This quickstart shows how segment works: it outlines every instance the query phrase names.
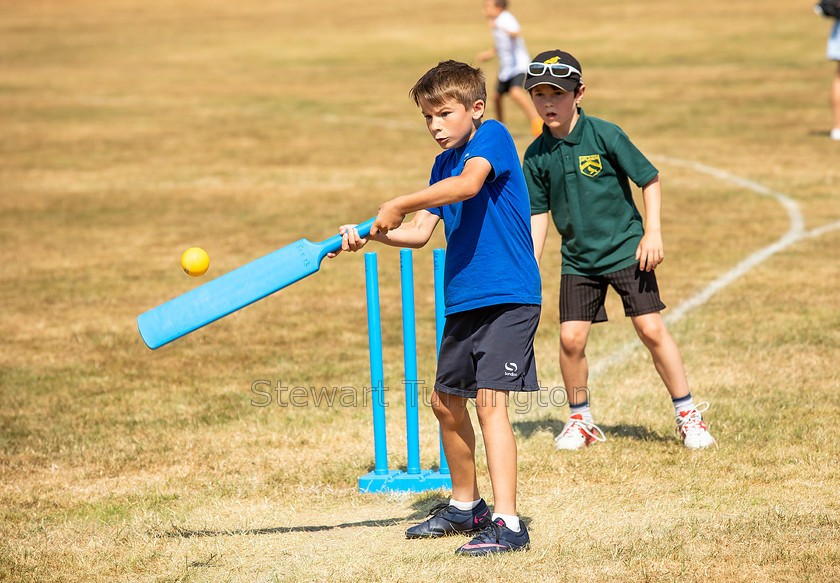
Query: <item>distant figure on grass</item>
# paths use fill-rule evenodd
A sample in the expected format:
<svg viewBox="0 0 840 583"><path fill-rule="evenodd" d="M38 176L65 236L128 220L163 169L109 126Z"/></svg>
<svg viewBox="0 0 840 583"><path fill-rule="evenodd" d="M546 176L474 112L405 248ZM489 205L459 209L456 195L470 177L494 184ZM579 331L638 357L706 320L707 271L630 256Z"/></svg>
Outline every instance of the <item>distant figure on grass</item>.
<svg viewBox="0 0 840 583"><path fill-rule="evenodd" d="M548 229L549 211L562 238L562 264L560 288L560 365L571 409L570 419L556 439L557 449L579 449L605 437L594 423L590 410L588 382L589 371L585 351L592 323L607 321L603 300L610 285L623 299L625 314L630 317L638 335L651 354L655 366L671 396L675 409L677 434L688 448L705 448L715 443L700 414L709 404L693 405L680 352L659 314L666 307L660 300L654 269L664 260L660 221L661 190L658 172L617 125L585 115L579 106L585 91L580 63L569 53L553 50L539 54L530 65L524 87L529 91L538 112L545 123L542 135L529 146L524 157L524 170L531 200L532 228L536 258L540 261ZM645 224L634 203L628 178L642 188L646 217Z"/></svg>
<svg viewBox="0 0 840 583"><path fill-rule="evenodd" d="M498 56L499 62L498 82L493 97L497 120L503 123L503 96L509 93L511 97L527 116L530 121L532 132L535 137L539 136L542 130L542 122L523 87L526 71L530 58L521 33L521 28L516 18L507 8L507 0L484 0L484 13L492 30L494 41L494 48L480 53L477 57L479 64Z"/></svg>
<svg viewBox="0 0 840 583"><path fill-rule="evenodd" d="M830 136L832 140L840 141L840 19L835 19L833 25L827 44L827 57L831 60L836 61L837 67L831 88L831 101L833 112L833 128L831 129Z"/></svg>
<svg viewBox="0 0 840 583"><path fill-rule="evenodd" d="M480 70L455 61L443 61L426 73L412 88L411 95L424 116L430 134L444 151L434 160L429 187L382 203L368 238L361 238L353 225L341 226L342 250L358 251L369 238L392 246L418 248L427 243L441 218L444 223L447 246L444 274L445 324L439 357L432 406L440 425L443 448L450 468L453 489L451 501L432 509L430 518L406 531L407 538L429 538L461 533L475 534L474 538L455 552L462 555L479 555L527 549L530 534L516 513L517 449L507 410L510 391L538 391L533 342L540 315L541 283L530 231L530 212L527 189L515 145L505 126L494 120L482 121L486 96L485 79ZM483 436L495 505L493 517L478 490L475 463L475 435L467 405L473 398ZM410 222L402 222L407 214L415 213Z"/></svg>

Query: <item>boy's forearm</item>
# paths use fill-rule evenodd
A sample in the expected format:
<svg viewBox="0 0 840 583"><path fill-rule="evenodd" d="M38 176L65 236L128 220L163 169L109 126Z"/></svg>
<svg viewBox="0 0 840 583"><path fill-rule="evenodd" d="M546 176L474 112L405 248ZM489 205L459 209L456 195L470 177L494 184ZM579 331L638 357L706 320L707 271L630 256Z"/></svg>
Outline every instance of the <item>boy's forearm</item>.
<svg viewBox="0 0 840 583"><path fill-rule="evenodd" d="M466 200L476 195L480 190L492 170L492 165L485 159L478 156L467 161L461 174L441 180L419 191L392 199L380 205L378 214L371 228L371 235L375 236L379 233L387 234L391 230L397 229L402 223L406 215L429 208L444 206Z"/></svg>
<svg viewBox="0 0 840 583"><path fill-rule="evenodd" d="M485 51L480 52L477 56L477 60L480 62L488 61L496 57L497 55L495 48L493 49L489 49Z"/></svg>
<svg viewBox="0 0 840 583"><path fill-rule="evenodd" d="M531 216L531 226L535 257L539 264L544 247L548 229L549 221L549 216L547 212L545 213L537 214Z"/></svg>
<svg viewBox="0 0 840 583"><path fill-rule="evenodd" d="M473 197L479 192L493 167L481 156L468 160L461 174L443 179L416 192L398 197L387 202L380 206L379 217L399 218L420 210L447 205L463 201Z"/></svg>
<svg viewBox="0 0 840 583"><path fill-rule="evenodd" d="M439 217L425 210L419 210L414 216L411 221L401 224L399 228L391 230L386 234L378 233L370 238L376 241L387 245L396 247L419 248L423 247L429 240L437 224Z"/></svg>
<svg viewBox="0 0 840 583"><path fill-rule="evenodd" d="M447 178L416 192L398 197L386 203L391 205L402 214L406 215L421 210L461 202L476 195L484 182L468 176L459 175Z"/></svg>
<svg viewBox="0 0 840 583"><path fill-rule="evenodd" d="M651 232L656 231L661 233L661 187L658 175L644 186L642 191L645 208L645 232Z"/></svg>

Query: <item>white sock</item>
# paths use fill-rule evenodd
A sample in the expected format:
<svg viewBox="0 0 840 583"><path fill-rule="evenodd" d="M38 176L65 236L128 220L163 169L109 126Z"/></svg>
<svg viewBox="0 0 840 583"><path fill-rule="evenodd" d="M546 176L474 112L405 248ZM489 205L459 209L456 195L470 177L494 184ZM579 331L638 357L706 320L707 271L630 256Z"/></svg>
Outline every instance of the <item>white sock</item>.
<svg viewBox="0 0 840 583"><path fill-rule="evenodd" d="M481 499L469 502L463 502L450 499L450 505L460 510L464 511L468 511L474 509L480 503Z"/></svg>
<svg viewBox="0 0 840 583"><path fill-rule="evenodd" d="M496 521L497 518L502 518L507 528L515 532L520 531L521 525L518 516L509 515L494 513L492 516L492 521Z"/></svg>
<svg viewBox="0 0 840 583"><path fill-rule="evenodd" d="M589 401L587 400L582 403L578 404L570 404L570 415L580 414L584 422L590 423L594 423L592 415L590 409Z"/></svg>
<svg viewBox="0 0 840 583"><path fill-rule="evenodd" d="M686 412L696 409L690 392L687 396L677 399L672 399L673 404L675 409L675 413L676 417L680 417L681 412Z"/></svg>

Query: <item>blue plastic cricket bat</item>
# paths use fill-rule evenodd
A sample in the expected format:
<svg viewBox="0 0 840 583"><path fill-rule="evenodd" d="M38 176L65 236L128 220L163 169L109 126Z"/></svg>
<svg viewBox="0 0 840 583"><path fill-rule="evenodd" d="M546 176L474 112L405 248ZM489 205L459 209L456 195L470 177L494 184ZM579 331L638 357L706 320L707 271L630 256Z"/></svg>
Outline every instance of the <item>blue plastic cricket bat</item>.
<svg viewBox="0 0 840 583"><path fill-rule="evenodd" d="M263 298L318 271L321 262L327 254L341 249L341 235L337 235L317 243L302 239L237 268L213 280L162 304L138 316L137 323L141 337L149 348L155 349ZM372 218L356 226L361 237L368 236L374 219Z"/></svg>

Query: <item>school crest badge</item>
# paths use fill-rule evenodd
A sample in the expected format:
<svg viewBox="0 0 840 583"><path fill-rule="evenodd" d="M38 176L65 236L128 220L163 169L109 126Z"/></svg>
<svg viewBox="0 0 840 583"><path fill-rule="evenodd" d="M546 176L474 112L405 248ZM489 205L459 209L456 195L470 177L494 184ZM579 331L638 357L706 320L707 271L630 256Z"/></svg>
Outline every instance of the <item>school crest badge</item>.
<svg viewBox="0 0 840 583"><path fill-rule="evenodd" d="M579 167L582 174L589 177L595 177L602 171L602 163L599 155L595 155L583 156L579 156Z"/></svg>

